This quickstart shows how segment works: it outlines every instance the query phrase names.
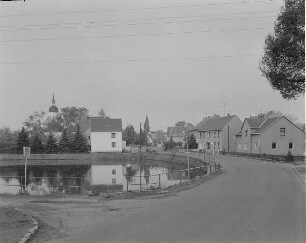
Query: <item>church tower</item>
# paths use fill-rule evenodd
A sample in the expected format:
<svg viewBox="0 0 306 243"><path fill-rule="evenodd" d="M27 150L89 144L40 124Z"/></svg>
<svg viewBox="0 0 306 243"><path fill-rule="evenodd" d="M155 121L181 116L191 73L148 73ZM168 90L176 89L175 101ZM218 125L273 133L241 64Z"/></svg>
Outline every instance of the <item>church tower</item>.
<svg viewBox="0 0 306 243"><path fill-rule="evenodd" d="M54 118L58 113L58 108L55 104L55 100L54 95L53 93L52 102L52 106L50 106L49 110L49 114L47 115L51 118Z"/></svg>

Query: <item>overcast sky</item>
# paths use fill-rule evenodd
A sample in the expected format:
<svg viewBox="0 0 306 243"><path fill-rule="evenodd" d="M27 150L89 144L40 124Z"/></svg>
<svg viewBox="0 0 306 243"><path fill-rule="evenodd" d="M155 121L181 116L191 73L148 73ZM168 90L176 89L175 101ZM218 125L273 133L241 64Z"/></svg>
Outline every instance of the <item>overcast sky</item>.
<svg viewBox="0 0 306 243"><path fill-rule="evenodd" d="M211 0L207 1L189 0L93 0L28 0L24 2L0 2L0 126L9 126L13 129L19 129L26 118L35 111L47 111L51 103L52 93L55 92L56 104L59 108L69 106L85 107L90 111L90 115L96 115L101 107L111 118L122 118L124 128L128 122L137 125L145 120L145 115L149 117L151 129L165 129L180 120L196 124L205 116L215 114L223 115L222 103L226 102L225 113L236 114L241 120L256 113L271 110L277 110L297 116L300 121L304 121L305 111L304 97L291 101L284 100L277 91L273 91L266 80L262 77L258 66L263 50L265 36L273 29L273 25L283 1L279 0Z"/></svg>

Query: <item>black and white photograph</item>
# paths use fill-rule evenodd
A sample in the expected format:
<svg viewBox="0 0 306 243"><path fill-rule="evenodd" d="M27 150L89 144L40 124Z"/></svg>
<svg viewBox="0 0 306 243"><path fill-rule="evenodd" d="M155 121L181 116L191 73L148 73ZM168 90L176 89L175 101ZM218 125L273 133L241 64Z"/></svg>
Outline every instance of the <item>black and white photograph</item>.
<svg viewBox="0 0 306 243"><path fill-rule="evenodd" d="M115 243L119 242L140 243L233 243L306 243L305 86L305 0L1 0L0 5L0 243Z"/></svg>

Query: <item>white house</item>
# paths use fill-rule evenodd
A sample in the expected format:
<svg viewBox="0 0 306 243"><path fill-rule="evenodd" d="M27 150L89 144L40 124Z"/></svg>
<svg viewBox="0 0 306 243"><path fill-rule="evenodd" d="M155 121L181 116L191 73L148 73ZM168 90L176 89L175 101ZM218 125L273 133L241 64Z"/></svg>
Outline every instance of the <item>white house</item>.
<svg viewBox="0 0 306 243"><path fill-rule="evenodd" d="M88 144L91 148L91 152L122 152L122 120L120 119L105 118L99 117L84 117L80 122L80 128L85 134L87 138Z"/></svg>

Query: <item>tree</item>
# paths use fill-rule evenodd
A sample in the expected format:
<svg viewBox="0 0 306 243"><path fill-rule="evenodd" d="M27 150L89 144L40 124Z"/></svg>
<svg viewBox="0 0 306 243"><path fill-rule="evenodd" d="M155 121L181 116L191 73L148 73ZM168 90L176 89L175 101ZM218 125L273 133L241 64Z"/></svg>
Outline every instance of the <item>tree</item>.
<svg viewBox="0 0 306 243"><path fill-rule="evenodd" d="M305 93L305 44L304 46L305 38L305 0L285 0L285 4L281 9L274 26L274 33L269 33L265 40L264 54L259 67L263 75L274 89L279 91L284 99L295 99Z"/></svg>
<svg viewBox="0 0 306 243"><path fill-rule="evenodd" d="M185 127L186 126L186 122L184 121L180 121L176 122L175 126L178 127Z"/></svg>
<svg viewBox="0 0 306 243"><path fill-rule="evenodd" d="M14 153L16 149L16 146L18 137L18 133L17 131L13 132L11 130L9 127L4 127L0 129L0 150L3 152L10 153Z"/></svg>
<svg viewBox="0 0 306 243"><path fill-rule="evenodd" d="M36 154L42 153L44 152L44 148L43 145L42 140L39 134L35 134L32 138L31 149L31 153Z"/></svg>
<svg viewBox="0 0 306 243"><path fill-rule="evenodd" d="M294 123L297 122L298 118L298 117L291 114L284 114L284 113L280 111L270 110L272 111L268 111L260 114L258 115L261 116L265 118L271 117L275 117L284 116L290 120L290 121Z"/></svg>
<svg viewBox="0 0 306 243"><path fill-rule="evenodd" d="M188 149L197 149L198 147L198 145L195 138L193 134L191 134L189 138L188 136L187 142L188 141ZM187 149L187 146L185 146L186 147Z"/></svg>
<svg viewBox="0 0 306 243"><path fill-rule="evenodd" d="M48 133L50 134L48 135L45 147L45 152L50 154L51 153L57 153L58 151L58 147L56 143L57 142L53 134L52 133Z"/></svg>
<svg viewBox="0 0 306 243"><path fill-rule="evenodd" d="M147 136L150 130L149 121L148 117L146 116L145 122L144 125L144 137L145 147L147 144Z"/></svg>
<svg viewBox="0 0 306 243"><path fill-rule="evenodd" d="M89 151L89 147L88 147L86 138L85 137L80 130L80 126L78 124L77 126L77 130L75 134L74 139L72 143L72 152L81 153L87 152Z"/></svg>
<svg viewBox="0 0 306 243"><path fill-rule="evenodd" d="M44 120L46 113L44 112L40 112L36 111L31 114L23 124L26 128L27 130L33 134L38 134L42 135L44 131Z"/></svg>
<svg viewBox="0 0 306 243"><path fill-rule="evenodd" d="M71 147L68 136L66 129L64 129L60 138L59 143L58 149L60 153L69 153L70 151L70 145Z"/></svg>
<svg viewBox="0 0 306 243"><path fill-rule="evenodd" d="M104 108L101 108L98 114L100 117L104 118L108 118L108 116L106 116L106 114L103 109Z"/></svg>
<svg viewBox="0 0 306 243"><path fill-rule="evenodd" d="M87 116L88 116L88 111L86 108L82 107L76 108L78 107L66 107L61 109L60 114L62 116L63 120L63 127L68 130L67 131L68 133L73 132L75 132L77 129L78 124L81 119Z"/></svg>
<svg viewBox="0 0 306 243"><path fill-rule="evenodd" d="M60 132L64 130L62 129L67 129L68 135L76 131L76 127L80 120L88 115L88 110L83 107L63 107L60 111L55 117L51 118L46 118L46 112L35 112L24 122L24 126L33 134L38 134L42 135L46 132Z"/></svg>
<svg viewBox="0 0 306 243"><path fill-rule="evenodd" d="M17 145L16 149L17 151L15 152L22 154L23 152L23 147L25 146L29 146L30 144L29 135L27 131L26 131L24 127L23 126L19 134L18 135Z"/></svg>
<svg viewBox="0 0 306 243"><path fill-rule="evenodd" d="M134 144L135 142L136 135L133 125L129 124L128 124L126 128L124 129L123 134L123 140L127 141L126 142L126 145Z"/></svg>

